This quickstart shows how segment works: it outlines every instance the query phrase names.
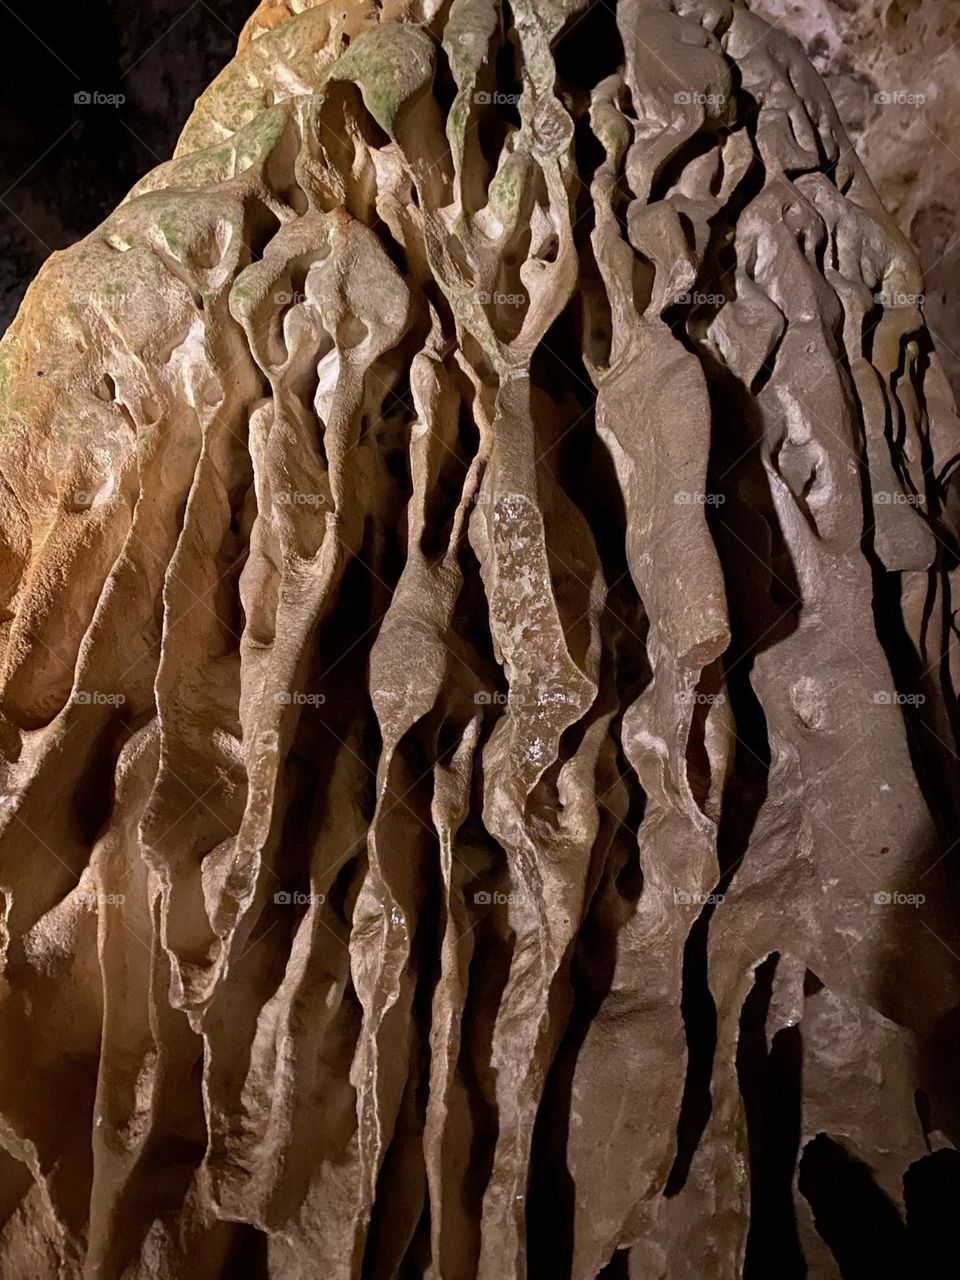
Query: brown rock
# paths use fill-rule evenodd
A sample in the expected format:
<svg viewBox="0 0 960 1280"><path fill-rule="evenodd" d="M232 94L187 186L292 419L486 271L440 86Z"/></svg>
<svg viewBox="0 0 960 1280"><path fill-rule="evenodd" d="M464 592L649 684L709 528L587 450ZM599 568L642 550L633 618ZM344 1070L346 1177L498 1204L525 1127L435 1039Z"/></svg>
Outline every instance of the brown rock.
<svg viewBox="0 0 960 1280"><path fill-rule="evenodd" d="M956 395L960 397L960 345L956 336L960 327L960 4L955 0L766 0L751 0L750 7L784 32L799 40L829 88L843 123L884 204L917 249L923 276L923 314Z"/></svg>
<svg viewBox="0 0 960 1280"><path fill-rule="evenodd" d="M0 1270L5 1277L408 1277L491 1280L908 1274L935 1249L936 1180L949 1177L958 1125L951 1056L960 978L954 911L957 417L919 309L919 264L868 181L823 83L795 42L728 0L621 0L617 8L527 0L373 7L268 1L250 18L236 59L198 103L178 149L87 240L48 261L0 348L0 532L3 536L0 1081Z"/></svg>

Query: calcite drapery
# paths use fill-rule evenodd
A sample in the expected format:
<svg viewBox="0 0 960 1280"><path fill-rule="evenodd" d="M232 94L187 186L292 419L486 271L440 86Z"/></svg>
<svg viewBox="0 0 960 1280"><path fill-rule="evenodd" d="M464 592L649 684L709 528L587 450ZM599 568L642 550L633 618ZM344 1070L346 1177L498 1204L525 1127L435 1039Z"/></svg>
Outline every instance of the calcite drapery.
<svg viewBox="0 0 960 1280"><path fill-rule="evenodd" d="M265 2L246 27L236 58L199 102L174 159L151 173L97 232L47 263L0 348L3 574L1 1118L4 1276L557 1277L847 1274L846 1253L904 1268L926 1242L898 1216L914 1183L936 1177L958 1131L950 1061L960 950L949 894L955 814L957 418L917 307L918 267L852 152L824 87L795 44L729 0L567 0L366 5Z"/></svg>

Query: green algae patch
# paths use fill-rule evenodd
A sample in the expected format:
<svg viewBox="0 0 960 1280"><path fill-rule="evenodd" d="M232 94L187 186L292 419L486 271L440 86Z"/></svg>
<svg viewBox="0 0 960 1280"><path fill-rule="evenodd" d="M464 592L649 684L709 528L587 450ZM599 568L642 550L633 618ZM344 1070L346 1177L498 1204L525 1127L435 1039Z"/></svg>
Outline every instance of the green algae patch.
<svg viewBox="0 0 960 1280"><path fill-rule="evenodd" d="M415 27L393 26L386 28L376 28L363 33L321 78L318 89L321 94L331 80L350 80L358 86L367 109L383 130L393 136L397 113L403 104L422 86L432 80L434 67L434 45L429 36Z"/></svg>

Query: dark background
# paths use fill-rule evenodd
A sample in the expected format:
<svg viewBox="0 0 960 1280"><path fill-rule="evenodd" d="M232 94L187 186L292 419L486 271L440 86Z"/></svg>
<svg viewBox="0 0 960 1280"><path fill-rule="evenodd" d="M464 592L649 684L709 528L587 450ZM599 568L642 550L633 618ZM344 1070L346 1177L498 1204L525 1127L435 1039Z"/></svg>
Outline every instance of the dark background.
<svg viewBox="0 0 960 1280"><path fill-rule="evenodd" d="M0 52L4 73L0 83L0 336L13 317L28 284L50 252L67 246L97 227L144 174L169 157L196 99L235 52L238 35L258 0L5 0L0 0ZM960 216L953 173L958 169L943 154L960 157L948 140L956 134L960 95L947 92L943 83L930 82L924 144L917 149L919 172L882 171L870 174L888 199L915 184L927 192L920 211L904 229L914 242L925 273L925 317L959 402L960 391ZM818 56L817 16L797 5L778 17L778 23L802 40L837 97L854 141L864 123L850 105L850 93L876 87L856 79L874 43L893 39L875 15L875 0L835 0L826 10L862 16L863 53L836 65ZM905 85L924 88L929 47L952 51L953 27L932 47L925 27L902 26ZM76 104L73 95L81 91L126 95L122 106ZM892 145L904 128L902 109L887 116ZM757 0L756 8L770 17L780 14L780 0ZM943 12L960 13L960 0L942 0ZM873 165L884 153L873 146ZM891 153L902 160L902 142Z"/></svg>
<svg viewBox="0 0 960 1280"><path fill-rule="evenodd" d="M169 157L196 99L234 53L240 30L257 5L254 0L51 0L0 0L0 47L4 72L0 80L0 335L13 318L26 287L50 252L67 246L94 229L144 174ZM81 91L126 95L122 106L76 104L73 96Z"/></svg>

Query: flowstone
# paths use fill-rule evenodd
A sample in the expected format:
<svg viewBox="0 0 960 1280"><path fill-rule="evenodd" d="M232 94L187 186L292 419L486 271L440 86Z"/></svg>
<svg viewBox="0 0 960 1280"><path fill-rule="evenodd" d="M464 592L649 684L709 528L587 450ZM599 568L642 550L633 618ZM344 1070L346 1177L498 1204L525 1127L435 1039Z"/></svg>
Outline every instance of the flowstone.
<svg viewBox="0 0 960 1280"><path fill-rule="evenodd" d="M825 86L794 42L729 0L526 0L366 4L270 0L250 18L233 61L198 102L174 159L149 174L96 232L46 263L0 347L0 531L2 535L0 1139L0 1272L13 1280L212 1277L641 1280L911 1274L932 1215L912 1210L954 1160L960 947L952 896L956 837L958 419L918 306L919 267L849 144Z"/></svg>

